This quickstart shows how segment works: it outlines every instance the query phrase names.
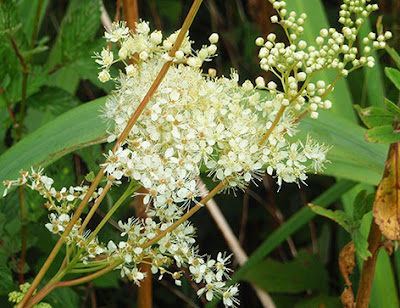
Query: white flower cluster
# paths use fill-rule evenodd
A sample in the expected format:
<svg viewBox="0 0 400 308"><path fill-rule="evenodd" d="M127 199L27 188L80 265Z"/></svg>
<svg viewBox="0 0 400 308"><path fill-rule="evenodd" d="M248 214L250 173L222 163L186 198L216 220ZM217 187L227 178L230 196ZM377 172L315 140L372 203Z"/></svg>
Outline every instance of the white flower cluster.
<svg viewBox="0 0 400 308"><path fill-rule="evenodd" d="M278 184L305 182L308 172L319 172L326 161L327 148L308 137L306 141L295 140L296 124L303 114L310 112L311 118L318 118L318 108L330 109L332 103L324 98L334 87L321 80L312 83L310 79L323 69L334 68L341 76L362 65L373 66L372 50L385 47L385 40L391 37L390 32L377 36L371 32L363 41L365 55L358 57L359 50L354 44L361 24L377 6L366 5L366 1L345 1L341 8L339 21L344 25L342 31L322 29L314 47L299 39L304 31L305 14L287 13L284 1L269 0L279 14L271 18L282 25L289 39L289 46L276 41L276 34L269 34L266 41L258 37L256 44L262 47L259 53L261 69L274 72L281 82L279 86L272 81L266 85L262 77L257 78L254 85L249 79L239 86L239 76L233 69L230 77L205 76L200 69L202 63L216 55L218 35L214 33L209 38L210 44L194 52L187 32L180 48L172 58L169 54L178 36L179 30L165 39L160 31L151 32L148 23L142 21L136 24L135 32L130 31L124 22L114 23L111 29L105 33L105 39L120 46L116 58L109 47L94 57L101 68L99 79L104 82L112 79L117 83L116 89L108 99L103 110L103 116L110 123L108 143L120 136L132 116L148 92L164 64L169 60L173 63L126 139L115 152L109 151L104 165L109 183L120 184L123 177L141 184L146 190L144 202L149 205L148 217L144 220L129 218L126 223L119 221L122 236L128 238L117 244L110 240L106 246L87 231L80 230L81 220L77 221L66 239L67 245L75 245L84 251L81 260L86 265L94 268L102 262L94 259L98 255L106 256L106 262L120 261L121 275L139 284L146 276L138 268L139 263L151 263L153 273L169 274L179 286L182 273L167 270L172 263L187 268L195 282L205 284L198 292L209 300L221 296L226 307L236 307L239 303L236 298L238 285L227 286L229 256L219 253L216 260L200 255L194 239L196 229L186 220L170 232L165 232L194 204L199 204L198 176L204 170L217 182L223 182L225 189L243 189L252 181L260 179L264 171L276 178ZM15 181L6 181L5 195L12 186L25 185L37 191L49 201L45 204L51 212L46 228L52 233L59 234L65 230L77 201L83 199L88 190L88 186L63 188L59 192L52 187L54 181L40 171L22 172L22 177ZM109 74L110 67L117 62L124 63L124 70L114 77ZM100 187L90 198L95 201L102 191ZM163 237L151 245L147 243L162 233ZM258 89L269 89L269 96L263 95Z"/></svg>
<svg viewBox="0 0 400 308"><path fill-rule="evenodd" d="M68 188L64 187L58 192L53 186L54 180L44 174L41 168L36 171L32 168L30 172L26 171L21 171L21 177L16 180L10 181L5 181L6 189L3 196L7 195L7 190L14 186L26 186L36 191L48 201L44 204L48 210L52 211L49 215L49 222L44 225L52 234L61 234L65 229L69 223L77 202L83 199L90 187L85 185L79 186L72 186ZM71 231L65 240L68 245L75 245L85 250L89 258L93 258L97 255L104 253L104 245L99 243L97 237L89 242L87 240L91 232L82 233L78 232L81 226L81 219L77 219ZM102 192L104 188L100 188L92 194L89 201L94 201Z"/></svg>
<svg viewBox="0 0 400 308"><path fill-rule="evenodd" d="M203 283L205 286L198 291L199 297L204 293L210 302L214 297L222 297L226 306L235 306L238 302L234 296L238 293L237 286L233 286L227 287L225 281L229 276L230 269L226 267L230 262L230 256L219 253L216 260L209 258L205 259L199 255L198 248L193 245L195 244L194 235L195 231L189 222L185 222L180 225L173 231L168 233L154 245L143 249L142 247L147 241L152 239L173 223L160 222L158 223L148 216L144 222L138 219L133 218L129 218L126 223L119 221L119 225L122 230L121 236L127 236L127 241L120 241L117 245L111 240L107 246L107 252L108 260L115 259L121 259L125 261L120 267L122 277L126 277L138 284L145 278L145 274L139 271L137 264L150 262L152 274L160 273L159 279L162 279L165 274L169 274L175 281L176 285L181 285L181 281L182 271L172 272L168 270L170 264L176 263L177 267L187 266L189 271L196 283Z"/></svg>
<svg viewBox="0 0 400 308"><path fill-rule="evenodd" d="M216 260L201 257L195 244L194 235L195 231L189 222L185 222L161 239L157 244L144 249L140 247L169 227L177 217L175 212L170 217L168 211L161 211L158 216L163 222L156 222L150 217L143 221L130 217L126 223L119 221L118 225L122 230L121 236L127 236L127 241L120 241L117 246L113 241L109 241L107 246L99 242L97 236L89 242L90 231L80 233L81 219L76 222L66 239L66 244L76 246L84 250L81 260L87 267L99 264L94 258L99 255L106 255L106 262L117 260L123 261L120 267L122 277L126 277L139 285L141 280L145 279L145 274L138 269L138 264L151 261L153 274L160 273L160 280L165 273L171 275L177 285L181 284L180 279L182 272L169 272L168 268L174 261L178 267L187 266L197 284L203 282L205 287L199 290L198 295L205 293L208 300L212 300L215 296L222 297L226 306L235 306L238 302L234 296L239 292L237 286L226 286L225 280L229 278L228 273L232 271L225 266L230 263L230 256L219 254ZM77 201L84 198L88 190L89 186L82 186L63 188L59 191L52 187L54 180L43 174L43 168L35 172L32 168L31 172L22 171L19 179L5 183L8 189L14 186L24 185L40 193L47 201L45 205L52 212L49 216L50 222L45 225L52 234L59 234L64 231L70 220L70 213L75 207ZM13 292L10 298L14 301L21 300L23 295ZM99 188L89 199L95 201L103 189Z"/></svg>
<svg viewBox="0 0 400 308"><path fill-rule="evenodd" d="M256 40L256 44L261 47L259 54L261 68L266 71L270 71L280 79L283 89L278 92L276 83L272 82L266 87L271 91L275 91L286 98L293 105L296 111L309 110L311 118L318 118L318 108L329 109L332 105L330 101L324 99L327 93L333 90L333 85L327 85L321 80L315 83L309 81L323 69L334 69L342 76L346 77L350 72L363 66L373 67L375 62L371 54L374 50L385 48L385 41L393 35L388 31L384 34L377 36L372 32L365 38L361 40L363 46L357 47L356 42L357 36L362 25L370 13L378 9L378 4L367 4L368 0L345 0L339 13L339 21L343 26L340 32L334 28L320 30L320 34L315 41L315 45L308 45L305 41L300 39L304 31L303 26L307 17L304 13L298 17L295 11L287 12L285 1L269 0L277 11L278 15L271 16L271 21L280 24L287 35L289 42L288 46L281 42L276 42L276 35L272 33L268 35L266 41L261 37ZM259 87L264 88L263 80L259 79Z"/></svg>
<svg viewBox="0 0 400 308"><path fill-rule="evenodd" d="M171 255L178 266L186 265L196 281L204 280L206 287L201 289L208 299L220 294L230 306L236 302L227 295L237 293L237 287L224 291L223 276L212 267L219 261L202 261L192 248L194 242L192 232L188 232L189 225L183 224L158 242L158 250L145 252L139 247L144 241L150 239L179 219L190 205L197 203L199 195L197 178L204 167L217 182L224 181L227 188L243 188L252 180L259 179L266 168L268 173L277 177L278 184L303 181L307 178L306 172L316 172L322 169L327 149L308 139L304 145L301 141L290 142L286 137L296 134L295 120L289 110L280 116L279 111L288 101L283 95L273 92L273 99L262 98L250 81L238 84L239 75L233 71L230 78L218 78L204 77L197 65L191 65L189 60L172 65L136 124L132 128L126 140L116 152L109 151L104 166L109 177L117 180L126 177L139 182L148 191L143 202L152 204L146 223L130 219L127 224L119 223L129 236L128 228L137 238L118 244L110 243L107 248L128 262L122 266L122 274L136 280L145 278L134 265L145 255L158 264L169 264L167 256ZM125 70L117 79L117 87L106 103L103 115L110 123L110 135L107 141L112 142L120 135L152 84L161 68L168 59L163 48L169 45L169 38L157 47L153 46L147 57L134 64L126 64ZM138 41L137 35L147 42L151 40L150 30L146 30L147 39L143 32L130 34L133 38L123 37L121 47L127 40ZM216 43L218 36L214 34L209 37L210 43ZM271 133L265 142L260 141L269 129ZM199 55L201 61L211 54ZM167 270L162 266L159 273L164 274ZM142 27L148 23L141 22L137 27ZM115 29L116 34L127 31ZM180 275L173 273L174 279ZM209 50L208 46L201 50Z"/></svg>
<svg viewBox="0 0 400 308"><path fill-rule="evenodd" d="M110 66L116 62L131 59L138 63L151 59L156 55L161 55L164 60L172 60L177 63L185 63L190 66L195 67L200 67L204 61L208 61L211 57L215 55L217 48L215 44L218 42L218 34L215 33L211 35L209 40L211 44L208 46L203 46L201 49L194 52L192 48L192 43L186 35L179 49L175 53L173 58L169 56L169 52L172 48L179 34L179 30L174 33L164 40L161 31L155 31L151 33L147 22L142 21L136 24L135 32L134 36L126 26L126 22L119 22L113 23L112 28L105 33L105 38L111 42L119 42L121 46L118 52L118 58L114 60L114 53L108 49L104 49L100 54L95 53L96 62L103 68L98 77L100 81L105 82L111 79L109 71ZM126 71L127 75L135 75L135 67L132 65L126 65Z"/></svg>

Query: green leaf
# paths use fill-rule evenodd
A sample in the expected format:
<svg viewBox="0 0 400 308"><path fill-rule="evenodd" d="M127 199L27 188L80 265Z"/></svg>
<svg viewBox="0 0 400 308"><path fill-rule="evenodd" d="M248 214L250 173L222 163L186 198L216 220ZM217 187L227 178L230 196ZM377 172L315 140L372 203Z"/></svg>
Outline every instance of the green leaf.
<svg viewBox="0 0 400 308"><path fill-rule="evenodd" d="M0 295L6 295L9 293L13 291L15 286L13 282L12 273L5 263L1 262L3 263L0 263Z"/></svg>
<svg viewBox="0 0 400 308"><path fill-rule="evenodd" d="M396 50L392 48L388 45L386 45L386 51L388 52L391 57L395 62L398 68L399 70L400 68L400 57Z"/></svg>
<svg viewBox="0 0 400 308"><path fill-rule="evenodd" d="M49 1L50 0L21 0L18 7L19 15L21 16L21 20L23 20L23 30L25 33L27 38L31 39L36 17L36 11L38 6L40 2L42 2L41 7L38 23L38 30L40 30L40 26L43 20Z"/></svg>
<svg viewBox="0 0 400 308"><path fill-rule="evenodd" d="M10 252L5 250L4 246L0 246L0 296L2 295L6 295L11 292L15 290L15 285L13 281L12 272L9 266L7 266L9 259ZM3 236L2 239L4 239Z"/></svg>
<svg viewBox="0 0 400 308"><path fill-rule="evenodd" d="M321 294L321 295L316 296L309 299L305 299L300 302L293 307L297 308L338 308L342 307L341 302L339 297L335 297L326 295L325 294Z"/></svg>
<svg viewBox="0 0 400 308"><path fill-rule="evenodd" d="M25 123L28 132L32 132L39 127L65 112L66 112L77 106L80 102L78 99L63 89L54 87L43 87L40 92L35 94L31 96L27 99L27 105L30 107L27 111Z"/></svg>
<svg viewBox="0 0 400 308"><path fill-rule="evenodd" d="M383 76L380 61L376 60L375 65L371 68L367 66L363 66L362 70L364 77L363 87L363 91L362 96L366 92L369 102L370 106L382 106L383 98L385 95L385 90ZM374 30L371 27L371 18L369 17L364 23L361 28L359 32L359 38L367 37L369 33ZM375 59L379 59L378 53L375 49L370 55ZM362 101L359 102L362 104Z"/></svg>
<svg viewBox="0 0 400 308"><path fill-rule="evenodd" d="M391 112L397 116L400 117L400 108L395 104L391 101L389 99L385 98L384 103L390 112Z"/></svg>
<svg viewBox="0 0 400 308"><path fill-rule="evenodd" d="M369 257L372 255L368 249L368 242L366 236L359 230L361 229L357 229L352 232L352 238L356 251L363 260L365 260Z"/></svg>
<svg viewBox="0 0 400 308"><path fill-rule="evenodd" d="M388 149L386 145L374 144L368 143L364 137L365 129L360 126L355 124L348 120L329 112L321 111L318 120L313 120L308 117L301 120L299 126L300 132L296 136L302 140L306 140L308 134L313 138L327 146L331 146L327 157L333 163L324 165L326 168L322 174L340 177L374 185L378 184L382 176L382 172L386 158Z"/></svg>
<svg viewBox="0 0 400 308"><path fill-rule="evenodd" d="M95 175L93 171L92 171L85 176L85 180L89 182L93 182L95 178Z"/></svg>
<svg viewBox="0 0 400 308"><path fill-rule="evenodd" d="M46 298L43 302L47 302L50 304L54 307L73 308L79 307L79 298L77 293L70 287L63 287L61 288L57 288L52 291Z"/></svg>
<svg viewBox="0 0 400 308"><path fill-rule="evenodd" d="M376 127L369 129L365 134L367 142L376 143L390 144L400 141L400 130L394 130L392 125L384 125L382 126Z"/></svg>
<svg viewBox="0 0 400 308"><path fill-rule="evenodd" d="M385 68L385 73L386 75L392 82L397 88L399 91L400 89L400 71L396 69L388 67Z"/></svg>
<svg viewBox="0 0 400 308"><path fill-rule="evenodd" d="M59 34L56 41L55 45L52 50L47 65L50 69L56 65L74 61L87 52L89 46L100 25L100 2L97 0L89 0L85 1L75 0L70 0L67 11L62 21Z"/></svg>
<svg viewBox="0 0 400 308"><path fill-rule="evenodd" d="M304 251L300 251L296 259L293 261L287 263L283 263L269 259L261 262L252 267L244 276L243 279L255 284L268 292L293 293L298 293L308 290L324 292L328 292L328 276L326 271L322 264L315 256Z"/></svg>
<svg viewBox="0 0 400 308"><path fill-rule="evenodd" d="M363 122L368 128L372 128L377 126L388 125L393 125L394 121L394 116L391 112L384 108L378 107L374 107L362 108L358 105L354 105L357 111L359 116Z"/></svg>
<svg viewBox="0 0 400 308"><path fill-rule="evenodd" d="M328 218L334 221L344 228L347 232L351 232L352 224L353 226L353 219L346 213L340 210L333 211L329 209L326 209L320 206L309 204L310 209L317 214Z"/></svg>
<svg viewBox="0 0 400 308"><path fill-rule="evenodd" d="M361 190L357 195L354 201L353 210L353 219L356 221L361 220L365 214L372 210L373 204L375 198L375 194L367 194L366 190Z"/></svg>
<svg viewBox="0 0 400 308"><path fill-rule="evenodd" d="M95 279L92 281L94 286L98 288L117 288L119 287L119 283L118 282L121 276L119 271L112 271L114 272L110 272L105 275L100 276L100 277Z"/></svg>
<svg viewBox="0 0 400 308"><path fill-rule="evenodd" d="M103 122L99 116L99 112L105 102L105 97L104 97L75 108L61 115L24 138L0 156L0 183L8 179L16 179L19 175L19 170L24 169L30 169L31 166L46 166L65 155L73 151L87 146L105 141L107 125ZM5 187L0 187L1 196Z"/></svg>

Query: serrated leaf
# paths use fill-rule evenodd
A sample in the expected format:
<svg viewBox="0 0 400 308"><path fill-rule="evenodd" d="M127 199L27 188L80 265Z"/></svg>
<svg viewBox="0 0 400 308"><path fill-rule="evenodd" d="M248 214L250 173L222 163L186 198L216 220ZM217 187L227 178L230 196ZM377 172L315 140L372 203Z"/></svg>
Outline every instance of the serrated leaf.
<svg viewBox="0 0 400 308"><path fill-rule="evenodd" d="M20 15L23 22L23 30L28 38L31 38L34 27L36 20L36 11L40 2L41 2L41 10L39 16L38 25L38 29L39 29L45 15L48 6L49 0L23 0L19 2L18 10Z"/></svg>
<svg viewBox="0 0 400 308"><path fill-rule="evenodd" d="M380 126L369 129L365 134L366 138L367 141L373 143L391 144L400 141L400 130L394 130L392 125L382 125L384 126Z"/></svg>
<svg viewBox="0 0 400 308"><path fill-rule="evenodd" d="M328 288L328 276L326 270L320 262L315 256L304 251L300 251L296 259L293 261L285 263L280 262L270 259L263 261L255 265L245 274L244 279L247 281L254 283L259 287L269 292L299 293L308 290L327 292Z"/></svg>
<svg viewBox="0 0 400 308"><path fill-rule="evenodd" d="M11 292L14 291L14 287L15 287L13 282L12 273L5 263L0 263L0 295L6 295Z"/></svg>
<svg viewBox="0 0 400 308"><path fill-rule="evenodd" d="M389 99L385 98L384 101L384 103L390 112L391 112L397 116L400 117L400 108L395 104L391 101Z"/></svg>
<svg viewBox="0 0 400 308"><path fill-rule="evenodd" d="M396 69L388 67L385 68L385 73L386 75L392 82L397 88L399 91L400 89L400 71Z"/></svg>
<svg viewBox="0 0 400 308"><path fill-rule="evenodd" d="M393 125L394 121L394 116L391 112L384 108L378 107L374 107L362 108L358 105L353 106L355 107L357 111L359 116L363 122L368 128L372 128L377 126L388 125Z"/></svg>
<svg viewBox="0 0 400 308"><path fill-rule="evenodd" d="M59 33L55 44L51 52L47 65L49 68L59 64L67 62L72 62L78 59L81 55L86 53L90 44L100 25L100 1L96 0L89 0L85 1L73 0L69 2L67 11L62 21Z"/></svg>
<svg viewBox="0 0 400 308"><path fill-rule="evenodd" d="M354 221L357 221L362 219L365 214L372 210L373 203L374 199L374 194L367 194L366 190L361 190L357 195L354 201L353 208L353 217Z"/></svg>
<svg viewBox="0 0 400 308"><path fill-rule="evenodd" d="M400 57L396 50L390 47L388 46L390 45L386 45L386 50L391 57L395 62L398 68L399 70L400 68Z"/></svg>
<svg viewBox="0 0 400 308"><path fill-rule="evenodd" d="M340 210L333 211L329 209L326 209L322 207L317 205L309 204L310 209L317 214L328 218L334 221L344 228L347 232L351 232L351 229L353 225L353 220L351 216L344 212Z"/></svg>
<svg viewBox="0 0 400 308"><path fill-rule="evenodd" d="M44 167L65 155L75 150L94 144L106 141L106 132L107 126L99 116L99 112L105 102L105 97L104 97L75 108L61 115L24 138L0 156L0 183L7 179L11 179L18 178L20 169L30 169L30 166L36 166L40 165ZM1 184L0 189L0 195L5 190Z"/></svg>
<svg viewBox="0 0 400 308"><path fill-rule="evenodd" d="M360 230L361 229L357 229L352 232L352 238L356 251L363 260L365 260L369 257L371 256L371 252L368 249L368 243L367 239L364 235Z"/></svg>

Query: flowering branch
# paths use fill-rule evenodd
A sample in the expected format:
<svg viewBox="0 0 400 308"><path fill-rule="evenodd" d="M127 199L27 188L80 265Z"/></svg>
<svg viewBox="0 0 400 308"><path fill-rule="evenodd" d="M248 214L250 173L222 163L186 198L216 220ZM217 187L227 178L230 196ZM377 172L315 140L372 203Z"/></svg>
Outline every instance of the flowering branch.
<svg viewBox="0 0 400 308"><path fill-rule="evenodd" d="M91 195L95 190L99 184L105 171L105 167L100 169L100 170L84 198L75 212L67 227L58 241L44 264L35 278L23 299L18 305L17 308L25 307L26 304L29 300L34 292L58 253L63 243L63 239L67 236L72 229L75 223L80 216L88 201ZM157 79L156 79L136 111L132 116L125 129L119 137L113 148L113 153L117 150L119 146L126 138L129 132L139 117L141 113L167 72L172 62L166 62L159 74ZM185 34L188 30L203 0L195 0L183 24L181 32L176 41L171 51L171 55L173 56L183 40ZM41 4L44 1L40 1Z"/></svg>

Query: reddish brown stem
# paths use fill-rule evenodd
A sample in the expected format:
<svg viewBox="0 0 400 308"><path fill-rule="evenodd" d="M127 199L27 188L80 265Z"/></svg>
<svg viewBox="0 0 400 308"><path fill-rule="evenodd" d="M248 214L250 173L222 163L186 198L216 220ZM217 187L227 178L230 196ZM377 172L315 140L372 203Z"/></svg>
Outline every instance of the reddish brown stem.
<svg viewBox="0 0 400 308"><path fill-rule="evenodd" d="M372 255L364 262L361 275L358 291L357 297L356 308L369 308L369 302L370 296L374 275L375 267L381 243L382 234L377 224L376 224L374 220L372 222L368 239L369 248L368 248Z"/></svg>
<svg viewBox="0 0 400 308"><path fill-rule="evenodd" d="M25 204L23 188L21 185L19 188L20 199L21 215L22 228L21 245L21 253L19 267L19 283L22 284L24 283L24 273L23 273L26 256L27 236L27 220L25 208Z"/></svg>
<svg viewBox="0 0 400 308"><path fill-rule="evenodd" d="M123 0L123 8L124 18L127 23L127 25L130 29L134 31L135 27L135 24L139 19L138 9L137 0Z"/></svg>
<svg viewBox="0 0 400 308"><path fill-rule="evenodd" d="M141 272L145 273L145 278L142 280L138 289L138 295L137 302L138 308L152 308L152 278L151 265L147 263L141 263L139 266ZM136 216L139 219L144 222L147 216L147 204L144 203L144 194L148 193L147 189L143 187L138 189L138 193L143 193L143 195L138 195L136 198L136 202L133 202L135 208ZM151 262L151 259L146 259L145 262Z"/></svg>
<svg viewBox="0 0 400 308"><path fill-rule="evenodd" d="M9 36L9 38L13 47L14 51L21 63L24 72L27 72L27 67L25 63L25 61L21 54L13 37Z"/></svg>

